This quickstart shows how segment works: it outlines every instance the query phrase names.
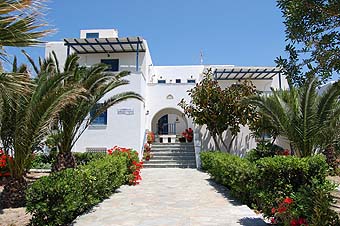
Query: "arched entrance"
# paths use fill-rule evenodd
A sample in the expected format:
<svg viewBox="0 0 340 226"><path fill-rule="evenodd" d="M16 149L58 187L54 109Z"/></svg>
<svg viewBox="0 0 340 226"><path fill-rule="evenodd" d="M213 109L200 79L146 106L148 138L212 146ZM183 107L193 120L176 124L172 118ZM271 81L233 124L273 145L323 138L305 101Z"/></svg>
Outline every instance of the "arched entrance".
<svg viewBox="0 0 340 226"><path fill-rule="evenodd" d="M161 110L154 115L152 119L151 125L152 131L153 131L158 135L180 135L187 127L188 129L188 123L184 113L174 108L166 108Z"/></svg>

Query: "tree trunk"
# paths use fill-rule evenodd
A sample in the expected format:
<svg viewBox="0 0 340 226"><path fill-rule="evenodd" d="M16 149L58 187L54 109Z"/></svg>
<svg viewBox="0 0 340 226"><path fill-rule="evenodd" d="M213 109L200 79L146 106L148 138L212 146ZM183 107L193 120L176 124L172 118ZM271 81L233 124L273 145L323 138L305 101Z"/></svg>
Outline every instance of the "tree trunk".
<svg viewBox="0 0 340 226"><path fill-rule="evenodd" d="M52 168L52 172L55 172L60 171L64 169L71 168L76 168L76 161L72 153L73 152L59 152L56 159L56 162L54 162Z"/></svg>
<svg viewBox="0 0 340 226"><path fill-rule="evenodd" d="M236 136L234 136L236 135L232 136L232 138L228 146L228 150L230 151L228 151L230 154L231 147L233 143L234 139L235 141Z"/></svg>
<svg viewBox="0 0 340 226"><path fill-rule="evenodd" d="M334 170L336 170L338 168L338 164L336 160L336 154L335 149L333 145L328 145L324 151L323 152L323 153L326 157L326 162L328 163L329 167L330 167Z"/></svg>
<svg viewBox="0 0 340 226"><path fill-rule="evenodd" d="M227 146L222 137L222 133L219 133L218 136L223 146L226 150L229 154L230 152L230 146L231 145Z"/></svg>
<svg viewBox="0 0 340 226"><path fill-rule="evenodd" d="M210 134L213 138L215 144L215 148L219 150L220 152L220 148L216 135L216 133L214 133L210 132Z"/></svg>
<svg viewBox="0 0 340 226"><path fill-rule="evenodd" d="M27 183L23 176L22 176L18 178L13 177L5 184L4 189L1 195L1 204L2 208L13 208L24 207L26 202L25 197L25 192L27 188Z"/></svg>

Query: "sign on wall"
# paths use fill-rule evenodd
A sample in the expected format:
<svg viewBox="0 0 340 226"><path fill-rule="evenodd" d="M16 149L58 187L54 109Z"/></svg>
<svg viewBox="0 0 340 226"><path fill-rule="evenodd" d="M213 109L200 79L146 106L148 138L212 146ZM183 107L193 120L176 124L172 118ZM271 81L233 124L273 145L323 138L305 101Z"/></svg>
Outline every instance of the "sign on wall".
<svg viewBox="0 0 340 226"><path fill-rule="evenodd" d="M121 109L117 109L117 114L120 115L134 115L134 109L132 108L119 108Z"/></svg>

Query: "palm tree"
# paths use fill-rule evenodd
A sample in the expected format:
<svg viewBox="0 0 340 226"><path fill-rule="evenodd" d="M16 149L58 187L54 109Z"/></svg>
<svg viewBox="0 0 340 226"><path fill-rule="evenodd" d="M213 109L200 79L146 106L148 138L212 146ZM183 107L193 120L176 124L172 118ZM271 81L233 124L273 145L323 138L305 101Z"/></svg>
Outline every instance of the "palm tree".
<svg viewBox="0 0 340 226"><path fill-rule="evenodd" d="M327 146L332 144L339 134L340 110L339 98L340 94L340 82L335 83L321 95L318 95L317 90L318 82L316 78L309 78L307 82L300 88L290 87L290 90L273 90L273 95L268 97L264 96L256 96L249 99L249 103L256 105L259 109L270 121L271 124L276 125L281 135L287 137L290 141L296 155L300 157L310 156L316 153L322 152Z"/></svg>
<svg viewBox="0 0 340 226"><path fill-rule="evenodd" d="M63 109L59 114L57 123L54 127L55 132L56 144L59 151L56 162L53 167L53 171L58 171L67 168L75 168L75 162L71 152L72 148L76 142L93 121L96 118L112 106L128 99L133 99L144 100L139 94L132 92L123 92L115 94L109 94L119 87L129 84L129 82L123 78L130 74L126 71L116 74L105 72L107 66L103 64L98 64L88 68L80 66L78 64L79 57L77 55L73 54L66 59L62 74L66 74L69 76L64 81L63 85L83 87L86 91L87 98L77 99L77 103L74 105L70 105ZM34 67L38 75L45 72L48 64L54 69L55 73L62 73L56 56L53 52L53 57L46 59L45 62L40 65L40 72L35 65ZM98 104L104 96L109 97L98 105ZM88 117L92 110L93 117Z"/></svg>
<svg viewBox="0 0 340 226"><path fill-rule="evenodd" d="M38 39L44 36L52 30L37 30L37 29L47 25L40 21L40 15L39 11L43 9L42 1L32 0L2 0L0 3L0 47L9 46L19 47L23 47L35 45L42 42Z"/></svg>
<svg viewBox="0 0 340 226"><path fill-rule="evenodd" d="M68 74L54 73L46 73L39 74L39 77L32 79L26 74L24 78L25 82L30 85L27 90L14 97L9 101L5 103L7 106L11 105L11 108L3 108L5 117L2 117L2 132L5 130L7 125L10 125L7 135L12 139L7 139L11 143L7 145L14 149L13 162L10 162L11 178L6 184L2 193L1 199L3 207L14 207L23 206L25 202L24 195L27 184L24 178L25 171L30 161L32 153L46 136L51 126L55 121L62 109L75 103L78 98L87 98L83 95L85 91L82 87L74 85L70 86L61 84L67 78Z"/></svg>

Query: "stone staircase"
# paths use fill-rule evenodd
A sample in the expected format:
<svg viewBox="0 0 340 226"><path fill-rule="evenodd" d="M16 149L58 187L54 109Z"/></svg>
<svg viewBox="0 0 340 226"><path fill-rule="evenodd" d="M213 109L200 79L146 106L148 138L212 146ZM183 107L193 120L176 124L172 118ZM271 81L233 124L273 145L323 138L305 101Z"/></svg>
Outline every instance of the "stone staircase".
<svg viewBox="0 0 340 226"><path fill-rule="evenodd" d="M195 152L193 143L154 143L151 147L151 152L154 156L148 161L144 161L144 168L196 168L196 163Z"/></svg>

